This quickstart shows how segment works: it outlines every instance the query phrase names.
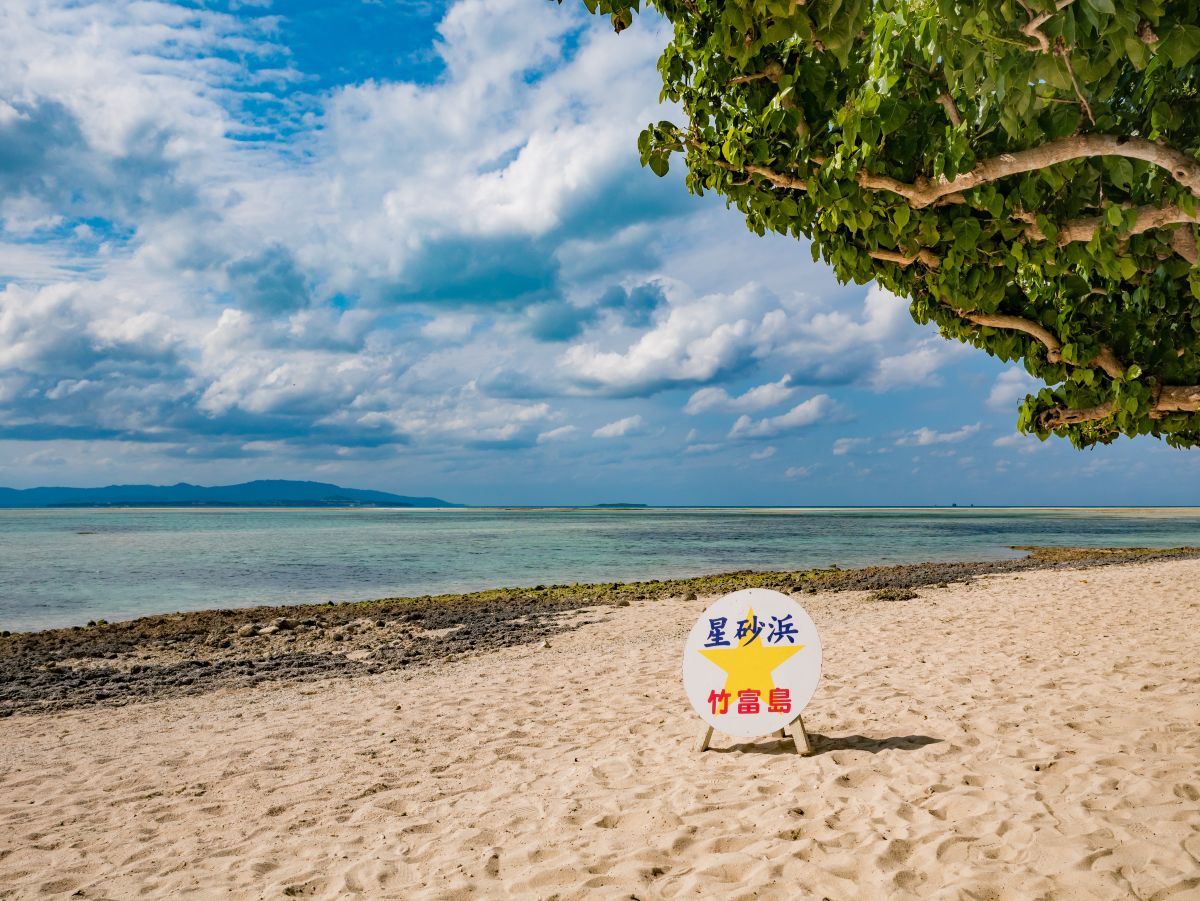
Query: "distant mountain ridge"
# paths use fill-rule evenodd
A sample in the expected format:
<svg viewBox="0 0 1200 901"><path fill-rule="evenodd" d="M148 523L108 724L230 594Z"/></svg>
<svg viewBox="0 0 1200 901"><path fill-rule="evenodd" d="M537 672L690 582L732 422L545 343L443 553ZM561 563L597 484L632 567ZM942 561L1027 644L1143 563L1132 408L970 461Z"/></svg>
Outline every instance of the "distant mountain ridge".
<svg viewBox="0 0 1200 901"><path fill-rule="evenodd" d="M26 489L0 488L0 508L33 508L75 506L235 506L268 507L304 506L457 507L462 505L432 497L410 497L372 490L346 488L329 483L285 480L257 480L234 485L206 487L183 482L169 486L141 485L114 485L96 488L42 487Z"/></svg>

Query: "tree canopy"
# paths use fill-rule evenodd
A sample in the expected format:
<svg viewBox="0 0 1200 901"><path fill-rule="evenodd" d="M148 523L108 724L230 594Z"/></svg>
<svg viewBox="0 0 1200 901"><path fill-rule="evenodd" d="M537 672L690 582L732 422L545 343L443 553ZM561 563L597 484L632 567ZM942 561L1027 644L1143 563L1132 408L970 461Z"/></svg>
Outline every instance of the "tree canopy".
<svg viewBox="0 0 1200 901"><path fill-rule="evenodd" d="M659 61L663 98L675 102L684 121L652 123L638 139L643 164L664 176L674 155L683 156L691 192L715 191L744 214L749 229L809 238L814 259L824 258L842 281L876 282L910 301L912 316L1004 360L1018 360L1047 386L1021 404L1017 428L1044 437L1056 433L1081 446L1149 433L1180 447L1200 443L1200 279L1196 234L1200 188L1200 3L1181 0L650 0L675 30ZM592 12L610 15L617 32L631 25L638 0L583 0Z"/></svg>

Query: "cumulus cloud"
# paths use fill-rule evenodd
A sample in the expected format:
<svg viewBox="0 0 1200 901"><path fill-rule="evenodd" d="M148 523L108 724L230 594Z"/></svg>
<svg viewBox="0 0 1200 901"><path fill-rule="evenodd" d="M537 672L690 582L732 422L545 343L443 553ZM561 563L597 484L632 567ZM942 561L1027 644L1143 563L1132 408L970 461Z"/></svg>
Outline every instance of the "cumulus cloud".
<svg viewBox="0 0 1200 901"><path fill-rule="evenodd" d="M730 410L740 412L749 412L761 410L783 403L793 396L797 389L790 385L791 378L788 374L779 380L754 387L735 397L730 395L726 389L719 387L702 388L692 394L684 408L685 413L692 415L711 410Z"/></svg>
<svg viewBox="0 0 1200 901"><path fill-rule="evenodd" d="M785 477L789 479L803 478L810 475L814 467L812 466L792 466L785 470Z"/></svg>
<svg viewBox="0 0 1200 901"><path fill-rule="evenodd" d="M920 428L897 439L895 443L900 446L925 446L957 443L965 440L980 431L981 423L969 424L956 430L947 432L939 432L927 427Z"/></svg>
<svg viewBox="0 0 1200 901"><path fill-rule="evenodd" d="M671 304L665 317L624 350L607 350L592 341L572 346L559 358L559 367L571 381L588 391L616 396L648 395L675 385L701 384L735 372L749 364L771 341L771 327L784 317L769 293L751 285L728 296L689 297L677 284L665 292Z"/></svg>
<svg viewBox="0 0 1200 901"><path fill-rule="evenodd" d="M593 437L604 438L612 438L625 436L637 432L643 426L643 418L639 415L633 415L609 423L598 428L593 431Z"/></svg>
<svg viewBox="0 0 1200 901"><path fill-rule="evenodd" d="M752 452L749 457L753 460L762 460L769 459L775 455L777 451L776 446L769 446L760 450Z"/></svg>
<svg viewBox="0 0 1200 901"><path fill-rule="evenodd" d="M903 353L881 358L868 380L871 387L882 392L907 388L940 386L943 382L937 372L954 358L969 351L962 345L955 345L940 339L930 339L921 342L918 346Z"/></svg>
<svg viewBox="0 0 1200 901"><path fill-rule="evenodd" d="M558 360L562 374L584 392L610 396L646 396L675 387L701 386L684 407L690 415L719 409L749 411L785 401L794 390L793 384L863 384L878 391L936 383L936 372L956 357L958 352L928 341L928 333L914 329L903 301L875 287L868 289L857 310L829 309L826 300L798 293L782 297L755 283L727 293L694 296L686 284L664 281L666 307L652 327L621 347L593 339L570 346ZM713 384L765 366L768 362L788 367L789 376L734 397L724 388Z"/></svg>
<svg viewBox="0 0 1200 901"><path fill-rule="evenodd" d="M729 438L756 438L773 437L793 432L813 425L839 413L839 408L829 395L819 394L797 405L787 412L777 416L764 418L756 421L747 415L740 416L730 430Z"/></svg>
<svg viewBox="0 0 1200 901"><path fill-rule="evenodd" d="M834 440L831 453L835 456L843 456L854 452L855 448L862 447L871 442L870 438L863 437L853 438L847 437Z"/></svg>
<svg viewBox="0 0 1200 901"><path fill-rule="evenodd" d="M1011 410L1029 394L1036 393L1043 384L1031 376L1021 367L1013 366L1006 369L998 375L987 398L987 405L993 409Z"/></svg>
<svg viewBox="0 0 1200 901"><path fill-rule="evenodd" d="M503 323L532 299L547 304L529 327L537 338L559 340L578 334L563 311L578 310L581 324L603 316L626 328L644 328L663 300L657 285L643 281L614 286L628 243L605 243L683 208L678 187L641 174L632 138L657 104L651 72L658 42L651 26L618 45L580 11L532 8L515 0L461 0L447 9L434 51L445 71L427 83L371 79L313 95L295 90L307 76L288 68L275 18L250 10L238 15L158 4L83 3L57 9L27 0L5 4L0 45L0 133L0 260L7 286L0 291L0 385L23 403L0 416L0 427L53 431L56 425L158 440L242 432L246 448L276 437L317 444L333 422L348 433L409 439L521 441L548 407L483 397L474 380L492 362L523 353ZM591 245L591 265L607 283L576 286L563 281L558 248ZM431 358L431 345L468 345L477 329L494 333L453 364ZM281 92L278 107L258 118L249 106L270 107L272 91ZM397 303L421 312L396 314Z"/></svg>
<svg viewBox="0 0 1200 901"><path fill-rule="evenodd" d="M647 421L663 424L662 459L677 456L682 414L698 417L686 453L714 453L726 446L707 436L781 440L840 414L833 396L842 385L873 391L935 383L954 355L909 320L905 302L874 288L842 288L783 239L750 237L736 214L683 192L677 171L662 181L638 166L635 135L645 122L662 118L654 66L666 33L652 16L616 40L607 25L579 9L506 0L456 0L444 8L419 65L338 80L303 69L304 58L287 45L290 9L198 4L10 1L0 16L0 272L0 437L29 442L70 439L89 452L21 453L40 468L54 458L91 473L108 454L167 471L173 461L249 456L326 465L402 452L470 470L469 452L528 448L534 458L554 457L553 444L589 433L565 422L614 422L589 430L598 438L642 434L654 445ZM658 395L655 412L612 409L610 399Z"/></svg>

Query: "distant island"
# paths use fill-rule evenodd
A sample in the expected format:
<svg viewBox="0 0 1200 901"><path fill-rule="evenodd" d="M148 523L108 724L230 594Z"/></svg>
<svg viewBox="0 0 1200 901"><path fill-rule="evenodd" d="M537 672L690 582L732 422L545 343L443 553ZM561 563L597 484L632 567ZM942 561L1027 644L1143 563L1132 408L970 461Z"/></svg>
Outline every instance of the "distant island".
<svg viewBox="0 0 1200 901"><path fill-rule="evenodd" d="M209 487L183 483L167 486L143 485L116 485L94 488L44 487L25 489L0 488L0 508L97 507L175 507L179 506L266 507L458 507L463 505L432 497L409 497L381 491L346 488L329 483L285 480L256 480L234 485Z"/></svg>
<svg viewBox="0 0 1200 901"><path fill-rule="evenodd" d="M643 503L602 503L593 505L593 508L608 509L641 509L648 508L648 505Z"/></svg>

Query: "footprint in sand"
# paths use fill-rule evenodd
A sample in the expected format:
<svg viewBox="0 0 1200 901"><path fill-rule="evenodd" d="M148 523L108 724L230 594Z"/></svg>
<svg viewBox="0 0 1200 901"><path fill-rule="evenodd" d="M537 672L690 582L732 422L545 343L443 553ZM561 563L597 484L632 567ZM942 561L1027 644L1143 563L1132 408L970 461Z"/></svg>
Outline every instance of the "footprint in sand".
<svg viewBox="0 0 1200 901"><path fill-rule="evenodd" d="M1193 802L1200 800L1200 791L1193 785L1185 783L1181 783L1174 786L1173 792L1176 797Z"/></svg>

